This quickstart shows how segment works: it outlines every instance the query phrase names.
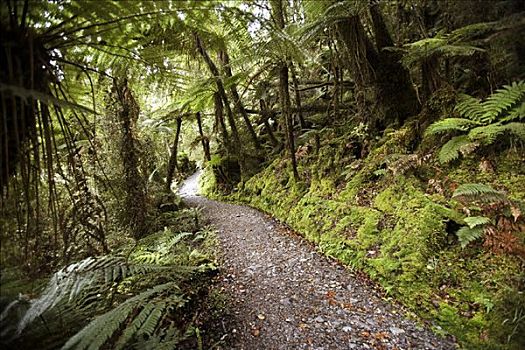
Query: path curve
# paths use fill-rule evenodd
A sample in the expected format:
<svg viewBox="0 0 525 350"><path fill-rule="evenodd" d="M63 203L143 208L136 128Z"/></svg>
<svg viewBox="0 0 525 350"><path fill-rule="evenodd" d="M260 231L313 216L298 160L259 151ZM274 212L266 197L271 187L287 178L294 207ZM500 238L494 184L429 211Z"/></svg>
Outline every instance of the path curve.
<svg viewBox="0 0 525 350"><path fill-rule="evenodd" d="M205 219L217 229L220 244L222 265L218 286L230 301L229 314L224 316L220 330L224 343L220 349L399 349L455 349L453 341L440 338L428 330L403 317L403 311L398 307L385 302L369 282L316 252L312 246L273 219L252 208L210 200L198 195L198 172L185 181L179 193L188 205L202 208Z"/></svg>

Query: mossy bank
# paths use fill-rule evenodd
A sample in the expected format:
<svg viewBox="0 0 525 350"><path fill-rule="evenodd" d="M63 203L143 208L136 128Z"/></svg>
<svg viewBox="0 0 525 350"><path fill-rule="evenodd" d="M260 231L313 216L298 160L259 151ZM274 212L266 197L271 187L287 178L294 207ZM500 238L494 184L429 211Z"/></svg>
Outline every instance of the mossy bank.
<svg viewBox="0 0 525 350"><path fill-rule="evenodd" d="M246 203L267 212L284 222L316 244L323 253L337 259L349 267L363 271L383 286L385 292L399 300L417 315L432 322L436 331L454 335L462 347L469 349L519 349L525 347L525 309L523 259L513 254L497 254L476 242L462 249L455 234L463 222L464 215L458 210L458 203L451 198L454 189L462 183L485 183L505 192L507 196L522 205L525 192L525 175L523 159L518 151L511 150L497 156L497 163L488 159L463 160L443 169L437 166L433 150L421 146L419 151L412 153L408 140L412 139L410 126L400 130L387 132L371 149L366 157L357 159L351 145L347 142L349 135L325 137L326 142L316 149L306 140L299 149L299 166L301 181L295 181L285 159L277 158L259 173L244 183L239 184L237 190L228 195L218 193L213 173L209 168L201 179L203 191L208 195ZM480 171L479 166L487 163L492 164ZM523 233L518 233L518 239L523 243Z"/></svg>

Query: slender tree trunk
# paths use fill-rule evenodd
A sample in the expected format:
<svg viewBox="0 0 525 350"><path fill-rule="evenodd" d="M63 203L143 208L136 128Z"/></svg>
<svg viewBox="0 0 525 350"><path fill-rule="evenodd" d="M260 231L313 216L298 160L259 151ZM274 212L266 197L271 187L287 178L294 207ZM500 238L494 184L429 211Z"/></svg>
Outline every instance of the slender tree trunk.
<svg viewBox="0 0 525 350"><path fill-rule="evenodd" d="M119 103L119 108L117 112L117 117L120 123L121 137L121 142L120 151L123 164L124 174L125 194L125 205L123 209L126 211L126 219L134 237L137 239L144 237L148 232L147 215L147 200L146 183L139 170L138 141L136 137L136 123L139 113L139 108L127 84L127 79L115 79L113 83L113 88Z"/></svg>
<svg viewBox="0 0 525 350"><path fill-rule="evenodd" d="M178 117L176 120L176 129L175 138L172 145L170 158L168 165L166 181L166 191L169 192L171 191L171 184L173 180L174 174L178 167L177 161L178 151L179 138L181 129L182 122L182 118Z"/></svg>
<svg viewBox="0 0 525 350"><path fill-rule="evenodd" d="M215 115L217 120L217 124L218 124L221 131L223 142L225 143L226 149L230 150L230 141L224 118L224 108L220 94L216 92L215 94L214 92L214 99Z"/></svg>
<svg viewBox="0 0 525 350"><path fill-rule="evenodd" d="M423 103L427 101L434 92L440 88L442 81L439 72L439 63L437 58L433 57L426 60L421 63L421 75L422 79L423 99Z"/></svg>
<svg viewBox="0 0 525 350"><path fill-rule="evenodd" d="M196 45L201 56L202 56L215 80L218 92L224 103L224 107L226 110L226 114L230 125L233 142L232 148L234 151L240 166L241 174L245 168L244 159L242 155L242 146L239 134L236 125L235 119L232 111L229 102L219 71L217 67L210 57L197 33L194 34Z"/></svg>
<svg viewBox="0 0 525 350"><path fill-rule="evenodd" d="M199 111L196 114L196 118L198 126L199 133L201 140L202 145L205 158L206 162L211 160L211 156L210 151L209 142L208 138L204 135L202 125L201 115Z"/></svg>
<svg viewBox="0 0 525 350"><path fill-rule="evenodd" d="M236 85L232 84L229 90L234 102L236 110L240 113L244 121L254 146L257 150L261 149L261 146L251 122L239 96ZM221 50L219 53L219 58L223 66L226 77L230 78L233 76L231 68L228 54L226 50Z"/></svg>
<svg viewBox="0 0 525 350"><path fill-rule="evenodd" d="M268 120L270 116L270 113L267 108L265 101L262 98L258 101L260 102L260 106L262 117L266 132L267 132L271 142L274 147L279 147L280 145L279 141L278 141L273 132L271 125L270 125Z"/></svg>
<svg viewBox="0 0 525 350"><path fill-rule="evenodd" d="M295 181L299 180L299 176L297 168L297 163L295 155L295 146L294 141L293 126L290 113L291 105L290 101L289 86L288 65L285 58L279 65L279 73L280 101L285 128L286 142L292 165L293 174ZM280 29L284 29L285 25L285 18L283 4L283 0L274 0L271 2L273 15L277 25Z"/></svg>
<svg viewBox="0 0 525 350"><path fill-rule="evenodd" d="M297 115L299 120L299 124L301 129L306 129L306 125L301 109L301 104L302 106L301 99L298 81L295 70L294 65L290 63L290 69L292 76L292 78L294 89L296 106L298 109Z"/></svg>

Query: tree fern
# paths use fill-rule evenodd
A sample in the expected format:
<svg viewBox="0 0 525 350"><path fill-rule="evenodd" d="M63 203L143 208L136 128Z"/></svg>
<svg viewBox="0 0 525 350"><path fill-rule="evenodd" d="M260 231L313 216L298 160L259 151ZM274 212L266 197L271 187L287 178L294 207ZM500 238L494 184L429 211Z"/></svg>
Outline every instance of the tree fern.
<svg viewBox="0 0 525 350"><path fill-rule="evenodd" d="M115 281L119 281L127 277L138 275L145 275L154 272L169 273L173 268L164 267L156 265L138 264L128 264L123 257L107 256L100 258L94 258L90 257L79 262L70 265L62 269L55 273L40 297L32 302L30 307L19 323L16 333L21 334L24 329L34 320L48 310L53 308L62 302L77 303L80 307L85 306L89 306L90 302L94 300L99 292L108 289Z"/></svg>
<svg viewBox="0 0 525 350"><path fill-rule="evenodd" d="M429 126L424 134L429 135L453 132L463 134L451 138L439 151L439 162L446 163L458 158L460 154L466 155L479 145L487 146L493 144L505 134L525 142L525 123L521 122L525 114L525 81L517 81L498 90L483 101L468 95L461 95L455 109L463 118L451 117L436 122Z"/></svg>

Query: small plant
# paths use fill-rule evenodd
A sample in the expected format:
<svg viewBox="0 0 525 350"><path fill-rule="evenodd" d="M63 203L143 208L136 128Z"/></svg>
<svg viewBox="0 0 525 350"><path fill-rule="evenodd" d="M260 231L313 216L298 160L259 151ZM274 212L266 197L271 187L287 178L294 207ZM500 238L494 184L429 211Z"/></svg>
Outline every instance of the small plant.
<svg viewBox="0 0 525 350"><path fill-rule="evenodd" d="M463 211L467 216L464 220L465 226L461 227L457 232L457 236L462 247L466 247L470 243L480 238L484 238L484 246L496 253L507 253L525 257L525 249L515 233L522 232L524 228L523 218L518 204L512 201L502 192L498 191L487 185L481 184L463 184L457 188L452 197L460 203Z"/></svg>
<svg viewBox="0 0 525 350"><path fill-rule="evenodd" d="M506 86L498 90L483 101L468 95L461 95L455 110L460 114L461 118L450 117L431 124L425 134L434 135L446 133L455 133L456 135L443 145L439 153L439 159L441 163L447 163L456 159L461 155L465 156L471 153L479 147L491 145L505 134L509 134L521 141L525 141L525 123L521 120L525 119L525 81L519 81Z"/></svg>

